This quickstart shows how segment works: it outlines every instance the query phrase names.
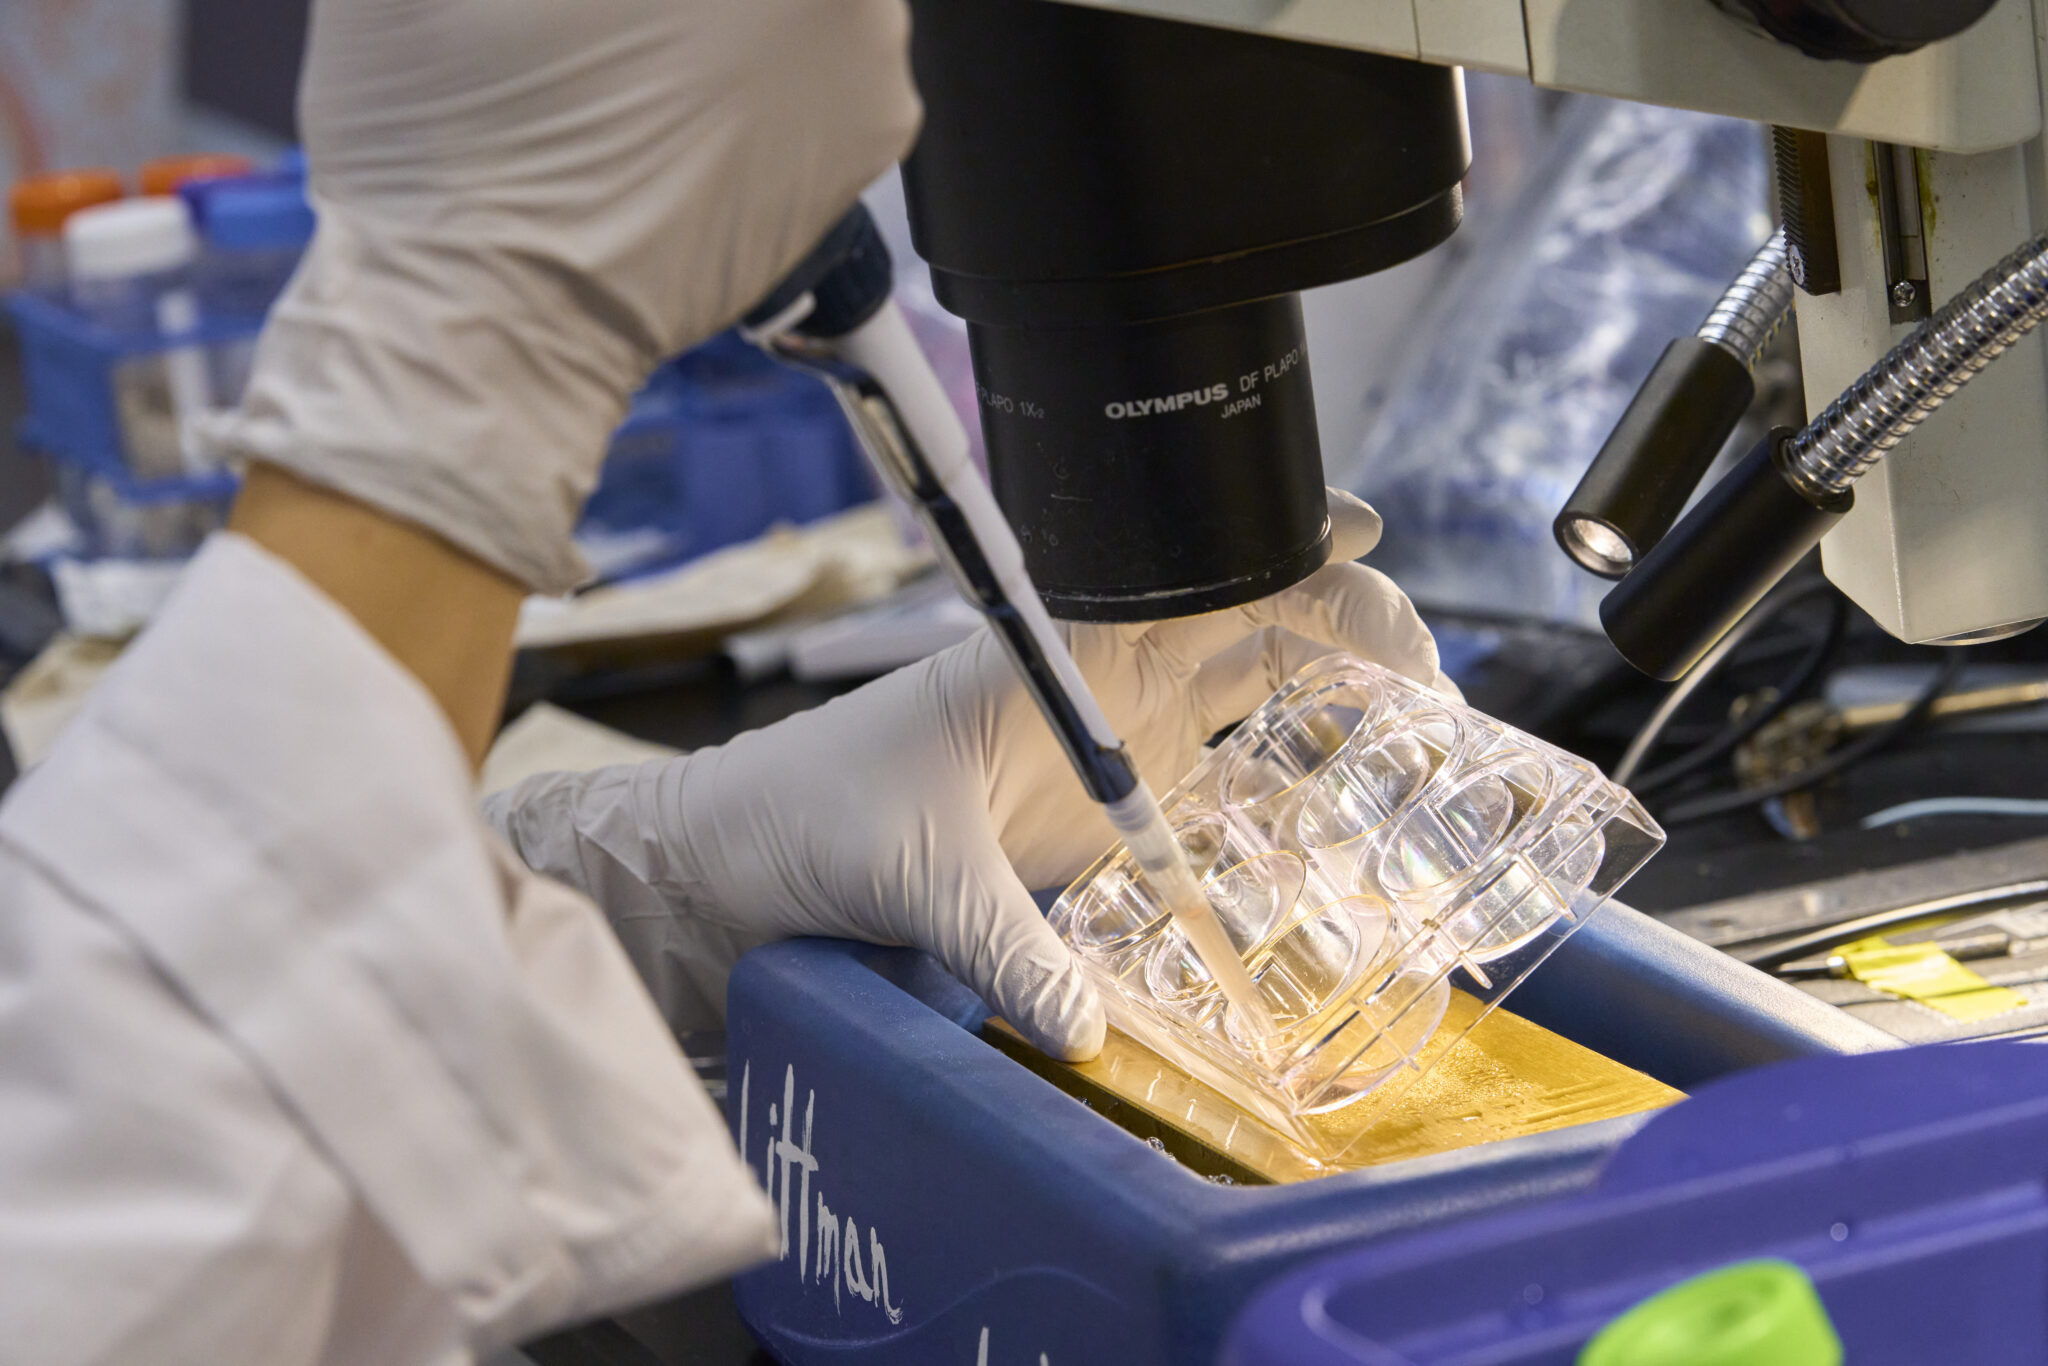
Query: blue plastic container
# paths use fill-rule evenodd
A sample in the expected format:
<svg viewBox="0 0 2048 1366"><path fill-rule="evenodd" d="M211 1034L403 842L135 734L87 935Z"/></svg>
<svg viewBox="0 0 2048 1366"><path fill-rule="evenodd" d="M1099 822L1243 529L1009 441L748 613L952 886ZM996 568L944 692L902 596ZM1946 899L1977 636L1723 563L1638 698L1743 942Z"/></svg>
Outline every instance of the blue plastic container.
<svg viewBox="0 0 2048 1366"><path fill-rule="evenodd" d="M585 507L579 531L617 534L650 528L665 537L666 549L649 553L643 567L662 567L691 553L696 539L689 523L689 505L683 457L684 424L681 409L682 380L673 363L659 367L633 400L626 417L613 434L597 486Z"/></svg>
<svg viewBox="0 0 2048 1366"><path fill-rule="evenodd" d="M1222 1360L1242 1366L1570 1366L1598 1328L1651 1294L1705 1270L1757 1256L1786 1258L1810 1274L1853 1366L2011 1366L2048 1361L2048 1050L2031 1044L1982 1043L1793 1062L1718 1083L1660 1115L1620 1149L1590 1192L1332 1256L1261 1292L1234 1328Z"/></svg>
<svg viewBox="0 0 2048 1366"><path fill-rule="evenodd" d="M1290 1268L1333 1250L1585 1188L1642 1117L1608 1121L1284 1186L1230 1187L1206 1181L1018 1065L975 1036L986 1008L923 955L824 941L801 941L755 950L732 975L728 1000L730 1116L746 1157L784 1213L783 1257L736 1282L742 1316L778 1358L788 1363L1125 1364L1211 1362L1233 1318L1255 1291ZM1560 983L1548 998L1517 997L1517 1011L1624 1060L1681 1086L1763 1060L1879 1046L1884 1036L1630 910L1608 907L1535 974ZM1667 1031L1632 1029L1629 1009L1609 1010L1629 977L1669 986L1658 1008L1676 1023Z"/></svg>
<svg viewBox="0 0 2048 1366"><path fill-rule="evenodd" d="M758 536L778 522L805 524L876 496L861 452L834 400L818 380L778 364L730 332L711 340L656 370L615 435L599 484L584 512L583 529L615 534L649 528L669 537L669 552L638 566L648 571Z"/></svg>
<svg viewBox="0 0 2048 1366"><path fill-rule="evenodd" d="M774 361L730 332L686 354L676 363L683 382L681 412L685 428L685 490L699 553L759 535L777 521L804 524L876 496L857 442L832 396L818 380Z"/></svg>

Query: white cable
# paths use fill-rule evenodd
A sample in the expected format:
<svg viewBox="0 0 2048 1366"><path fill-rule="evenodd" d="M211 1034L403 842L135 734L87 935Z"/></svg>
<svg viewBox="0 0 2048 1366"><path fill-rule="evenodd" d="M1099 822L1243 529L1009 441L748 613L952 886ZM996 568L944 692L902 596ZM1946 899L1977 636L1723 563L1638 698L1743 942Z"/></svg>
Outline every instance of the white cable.
<svg viewBox="0 0 2048 1366"><path fill-rule="evenodd" d="M1919 818L1947 815L1971 815L2048 817L2048 800L1958 796L1914 800L1892 806L1862 817L1860 824L1863 829L1874 829Z"/></svg>

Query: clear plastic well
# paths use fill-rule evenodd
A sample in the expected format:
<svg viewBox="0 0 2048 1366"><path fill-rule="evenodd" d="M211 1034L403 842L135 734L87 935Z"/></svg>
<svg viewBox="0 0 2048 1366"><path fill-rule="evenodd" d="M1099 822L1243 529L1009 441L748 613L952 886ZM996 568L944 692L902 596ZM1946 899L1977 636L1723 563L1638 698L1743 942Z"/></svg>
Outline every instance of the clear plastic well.
<svg viewBox="0 0 2048 1366"><path fill-rule="evenodd" d="M1661 846L1664 833L1632 797L1583 760L1372 664L1337 655L1302 669L1191 773L1164 801L1193 869L1272 1013L1275 1033L1251 1039L1163 909L1149 896L1120 845L1081 876L1056 902L1050 918L1104 994L1117 1027L1209 1084L1322 1160L1336 1159L1367 1128L1379 1106L1405 1091Z"/></svg>

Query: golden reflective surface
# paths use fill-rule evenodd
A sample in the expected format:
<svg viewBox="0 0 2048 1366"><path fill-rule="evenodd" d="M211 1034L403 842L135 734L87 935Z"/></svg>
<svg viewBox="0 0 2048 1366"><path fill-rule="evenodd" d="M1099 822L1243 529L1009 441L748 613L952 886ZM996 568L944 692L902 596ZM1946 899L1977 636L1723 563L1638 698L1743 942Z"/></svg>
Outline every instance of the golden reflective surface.
<svg viewBox="0 0 2048 1366"><path fill-rule="evenodd" d="M1331 1151L1346 1151L1341 1162L1321 1163L1217 1093L1112 1028L1100 1057L1079 1065L1055 1062L1034 1051L1000 1021L990 1021L983 1036L1027 1067L1140 1137L1158 1139L1175 1157L1197 1172L1245 1183L1289 1182L1652 1110L1683 1100L1683 1093L1499 1008L1458 1039L1481 1005L1462 992L1454 992L1445 1019L1420 1059L1427 1074L1388 1107L1363 1102L1315 1120Z"/></svg>

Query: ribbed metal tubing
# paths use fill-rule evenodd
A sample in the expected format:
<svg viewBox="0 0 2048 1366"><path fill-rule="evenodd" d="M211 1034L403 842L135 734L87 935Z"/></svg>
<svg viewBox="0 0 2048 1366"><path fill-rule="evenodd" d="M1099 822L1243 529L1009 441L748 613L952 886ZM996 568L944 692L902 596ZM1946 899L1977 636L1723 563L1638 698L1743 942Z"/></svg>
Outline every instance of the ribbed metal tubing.
<svg viewBox="0 0 2048 1366"><path fill-rule="evenodd" d="M1725 292L1698 330L1699 338L1722 348L1753 371L1764 349L1792 308L1794 285L1788 265L1785 230L1775 230Z"/></svg>
<svg viewBox="0 0 2048 1366"><path fill-rule="evenodd" d="M1796 488L1817 504L1842 493L1961 387L2048 316L2048 232L2029 241L1983 275L1892 350L1788 442L1785 451L1787 474Z"/></svg>

